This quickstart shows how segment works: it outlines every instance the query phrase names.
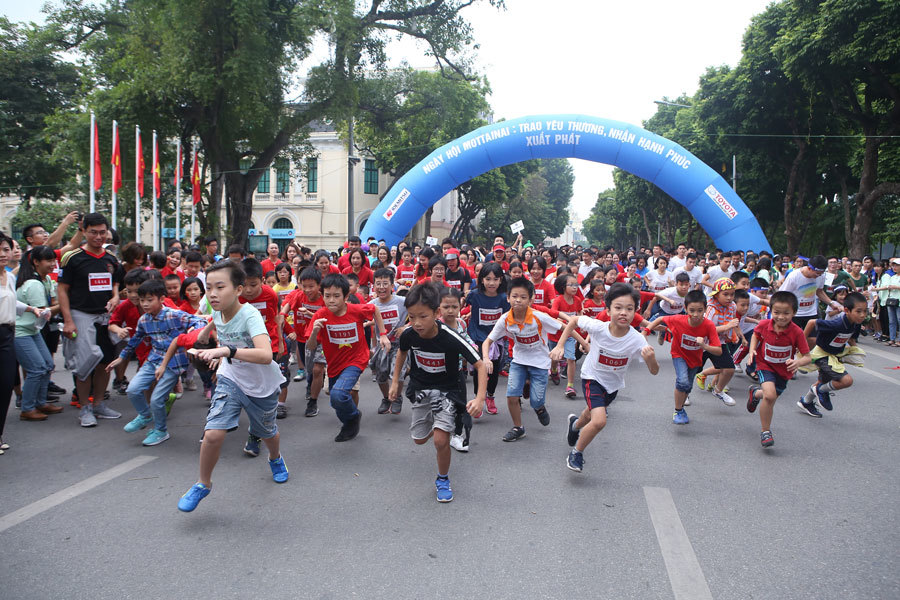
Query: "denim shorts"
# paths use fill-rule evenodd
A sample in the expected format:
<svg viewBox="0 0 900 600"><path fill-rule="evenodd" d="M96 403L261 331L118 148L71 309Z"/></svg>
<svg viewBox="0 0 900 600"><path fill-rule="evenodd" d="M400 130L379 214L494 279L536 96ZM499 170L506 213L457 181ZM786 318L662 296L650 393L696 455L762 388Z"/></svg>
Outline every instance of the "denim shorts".
<svg viewBox="0 0 900 600"><path fill-rule="evenodd" d="M530 380L530 403L533 409L537 409L544 405L549 372L548 368L539 368L520 364L512 362L509 368L509 374L507 384L507 397L521 397L523 393L524 387L526 380Z"/></svg>
<svg viewBox="0 0 900 600"><path fill-rule="evenodd" d="M232 381L226 377L219 375L212 397L205 430L231 430L238 427L240 414L242 409L246 412L250 422L249 433L263 439L268 439L277 435L276 414L277 401L279 394L277 390L268 397L263 398L249 397Z"/></svg>
<svg viewBox="0 0 900 600"><path fill-rule="evenodd" d="M703 366L689 367L683 357L672 357L672 360L676 375L675 390L685 393L691 393L693 386L695 377L701 370Z"/></svg>
<svg viewBox="0 0 900 600"><path fill-rule="evenodd" d="M583 379L582 382L584 397L589 410L602 407L607 407L617 397L618 389L614 392L608 392L600 382L590 379Z"/></svg>
<svg viewBox="0 0 900 600"><path fill-rule="evenodd" d="M785 391L788 382L773 371L762 369L757 369L756 373L760 384L768 382L774 383L777 395L780 396Z"/></svg>
<svg viewBox="0 0 900 600"><path fill-rule="evenodd" d="M576 345L576 341L574 337L570 336L566 341L564 347L564 358L568 360L576 360L575 353ZM558 342L554 341L550 341L549 346L551 350L555 348Z"/></svg>

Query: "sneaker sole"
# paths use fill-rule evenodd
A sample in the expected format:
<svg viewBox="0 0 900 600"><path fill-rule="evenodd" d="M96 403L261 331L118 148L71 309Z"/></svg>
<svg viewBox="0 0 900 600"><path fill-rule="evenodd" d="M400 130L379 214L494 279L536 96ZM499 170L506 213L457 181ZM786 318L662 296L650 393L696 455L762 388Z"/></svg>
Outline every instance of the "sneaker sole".
<svg viewBox="0 0 900 600"><path fill-rule="evenodd" d="M577 416L571 413L567 419L567 428L566 441L569 446L573 448L576 443L579 436L579 431L572 432L572 426L577 420ZM574 443L570 438L570 434L574 434Z"/></svg>
<svg viewBox="0 0 900 600"><path fill-rule="evenodd" d="M121 418L121 414L115 416L111 416L98 414L95 413L95 418L112 420Z"/></svg>
<svg viewBox="0 0 900 600"><path fill-rule="evenodd" d="M318 415L318 410L314 411L316 412L310 413L305 413L305 417L309 418L314 417Z"/></svg>
<svg viewBox="0 0 900 600"><path fill-rule="evenodd" d="M811 417L816 418L821 418L822 416L821 414L813 413L806 409L806 407L804 406L802 401L798 401L797 404L803 413Z"/></svg>
<svg viewBox="0 0 900 600"><path fill-rule="evenodd" d="M452 502L453 498L452 497L448 499L446 499L436 498L437 502L442 503L447 503Z"/></svg>
<svg viewBox="0 0 900 600"><path fill-rule="evenodd" d="M570 470L577 473L582 473L582 469L573 467L569 465L568 458L566 461L566 467Z"/></svg>
<svg viewBox="0 0 900 600"><path fill-rule="evenodd" d="M763 448L768 448L773 446L774 444L774 440L767 442L762 442L761 444Z"/></svg>
<svg viewBox="0 0 900 600"><path fill-rule="evenodd" d="M248 456L251 457L258 457L259 453L259 452L254 453L250 451L248 451L246 447L244 448L243 449L243 453Z"/></svg>
<svg viewBox="0 0 900 600"><path fill-rule="evenodd" d="M157 441L150 443L142 443L143 446L147 446L148 447L158 445L170 439L170 435L166 435L165 437Z"/></svg>
<svg viewBox="0 0 900 600"><path fill-rule="evenodd" d="M501 438L503 442L515 442L524 438L525 434L523 432L523 434L515 438L513 438L509 439L505 437Z"/></svg>

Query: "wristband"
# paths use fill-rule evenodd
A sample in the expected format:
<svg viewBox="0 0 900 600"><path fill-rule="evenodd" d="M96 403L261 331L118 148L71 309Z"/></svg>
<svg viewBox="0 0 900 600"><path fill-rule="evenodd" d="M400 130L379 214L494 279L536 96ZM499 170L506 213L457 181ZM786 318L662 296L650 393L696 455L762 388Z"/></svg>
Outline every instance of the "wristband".
<svg viewBox="0 0 900 600"><path fill-rule="evenodd" d="M227 358L228 362L231 363L233 357L234 358L237 350L236 346L230 344L226 344L225 347L228 348L229 352L229 356Z"/></svg>

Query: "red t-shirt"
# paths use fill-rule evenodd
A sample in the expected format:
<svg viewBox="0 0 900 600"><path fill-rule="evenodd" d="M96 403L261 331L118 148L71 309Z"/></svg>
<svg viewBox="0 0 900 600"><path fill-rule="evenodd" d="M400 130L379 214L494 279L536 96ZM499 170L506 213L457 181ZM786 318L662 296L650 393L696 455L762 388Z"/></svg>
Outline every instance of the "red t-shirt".
<svg viewBox="0 0 900 600"><path fill-rule="evenodd" d="M274 271L276 266L282 262L280 259L276 258L276 262L273 263L268 257L261 262L262 270L264 275L270 271Z"/></svg>
<svg viewBox="0 0 900 600"><path fill-rule="evenodd" d="M346 313L342 316L337 316L327 308L320 308L308 325L307 338L311 332L315 321L321 318L327 319L325 326L319 331L317 339L322 346L328 366L328 377L333 378L339 376L347 367L354 366L364 370L369 362L369 350L364 331L363 323L374 318L375 307L371 304L346 304Z"/></svg>
<svg viewBox="0 0 900 600"><path fill-rule="evenodd" d="M374 283L374 273L369 267L364 265L361 268L358 274L360 286L372 286ZM341 270L341 274L347 275L353 272L351 265Z"/></svg>
<svg viewBox="0 0 900 600"><path fill-rule="evenodd" d="M182 282L185 280L185 275L182 269L172 270L167 264L164 268L159 271L163 279L169 275L173 274L178 275Z"/></svg>
<svg viewBox="0 0 900 600"><path fill-rule="evenodd" d="M192 315L196 314L198 309L195 309L188 300L184 300L179 304L178 309Z"/></svg>
<svg viewBox="0 0 900 600"><path fill-rule="evenodd" d="M310 301L302 290L298 289L289 293L284 302L289 306L289 310L293 313L294 329L296 333L298 342L306 342L308 338L308 334L307 330L310 319L306 316L297 310L304 308L314 313L324 306L324 301L321 293L315 301Z"/></svg>
<svg viewBox="0 0 900 600"><path fill-rule="evenodd" d="M595 300L588 298L590 299L585 300L582 306L583 310L583 314L592 318L596 318L605 308L605 303L597 304L593 301Z"/></svg>
<svg viewBox="0 0 900 600"><path fill-rule="evenodd" d="M785 380L790 380L793 376L787 368L785 363L797 353L802 354L809 353L808 343L800 327L793 323L789 324L785 331L776 333L772 319L762 319L753 331L754 335L759 339L755 355L757 369L772 371Z"/></svg>
<svg viewBox="0 0 900 600"><path fill-rule="evenodd" d="M694 368L702 365L703 349L698 342L703 341L712 346L721 346L714 324L709 320L704 318L702 324L696 327L690 327L688 314L663 317L663 321L672 335L671 356L684 359L689 368Z"/></svg>
<svg viewBox="0 0 900 600"><path fill-rule="evenodd" d="M577 297L573 298L573 303L569 304L566 300L564 295L559 295L552 302L552 309L559 312L556 314L579 315L582 309L582 302ZM549 340L554 342L558 341L561 333L561 331L554 334L549 334ZM579 331L580 336L584 334Z"/></svg>
<svg viewBox="0 0 900 600"><path fill-rule="evenodd" d="M551 307L554 299L557 295L553 286L545 278L540 285L536 285L533 302L533 306L537 305L540 306Z"/></svg>
<svg viewBox="0 0 900 600"><path fill-rule="evenodd" d="M278 332L276 317L278 310L278 301L277 294L271 288L263 283L259 296L252 300L247 300L242 295L239 299L242 304L247 303L258 309L265 323L267 332L271 340L273 353L277 353L279 345Z"/></svg>
<svg viewBox="0 0 900 600"><path fill-rule="evenodd" d="M163 305L176 310L181 310L179 304L173 299L167 296L163 298Z"/></svg>
<svg viewBox="0 0 900 600"><path fill-rule="evenodd" d="M415 272L416 265L406 265L402 263L397 266L396 280L398 284L406 287L410 287L414 284L416 279Z"/></svg>
<svg viewBox="0 0 900 600"><path fill-rule="evenodd" d="M120 302L111 314L109 324L125 328L130 328L133 335L136 330L138 320L142 314L137 306L134 305L130 300L126 298ZM151 349L150 337L146 337L135 349L135 356L137 357L139 364L143 364Z"/></svg>
<svg viewBox="0 0 900 600"><path fill-rule="evenodd" d="M337 267L339 273L345 268L349 267L350 265L349 253L345 253L340 256L338 260L338 264Z"/></svg>

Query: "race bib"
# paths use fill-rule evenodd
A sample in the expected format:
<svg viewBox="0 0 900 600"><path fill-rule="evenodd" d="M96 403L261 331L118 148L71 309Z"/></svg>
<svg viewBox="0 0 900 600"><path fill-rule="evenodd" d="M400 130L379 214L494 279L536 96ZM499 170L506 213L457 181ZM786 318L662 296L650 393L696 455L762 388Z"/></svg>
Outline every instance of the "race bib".
<svg viewBox="0 0 900 600"><path fill-rule="evenodd" d="M252 302L251 305L259 311L265 323L267 319L266 314L266 302Z"/></svg>
<svg viewBox="0 0 900 600"><path fill-rule="evenodd" d="M812 306L816 300L815 296L811 297L801 297L799 300L799 308L807 308Z"/></svg>
<svg viewBox="0 0 900 600"><path fill-rule="evenodd" d="M292 290L284 290L278 292L278 296L280 301L283 301L284 297L291 293Z"/></svg>
<svg viewBox="0 0 900 600"><path fill-rule="evenodd" d="M836 335L832 342L828 345L835 348L840 348L846 345L849 340L851 339L852 335L848 333L845 333Z"/></svg>
<svg viewBox="0 0 900 600"><path fill-rule="evenodd" d="M479 325L484 326L494 326L502 314L502 309L498 307L498 308L489 309L483 308L479 310Z"/></svg>
<svg viewBox="0 0 900 600"><path fill-rule="evenodd" d="M792 346L776 346L766 343L764 349L764 358L766 362L773 364L787 362L791 356Z"/></svg>
<svg viewBox="0 0 900 600"><path fill-rule="evenodd" d="M451 279L445 279L446 282L449 287L456 289L461 290L462 284L461 280Z"/></svg>
<svg viewBox="0 0 900 600"><path fill-rule="evenodd" d="M398 309L395 307L391 307L386 309L379 309L381 313L382 318L385 328L385 333L391 332L399 319Z"/></svg>
<svg viewBox="0 0 900 600"><path fill-rule="evenodd" d="M89 289L90 292L112 292L112 274L108 273L89 273L88 277Z"/></svg>
<svg viewBox="0 0 900 600"><path fill-rule="evenodd" d="M417 366L424 371L430 373L439 373L446 372L446 356L442 353L436 353L417 350L412 350Z"/></svg>
<svg viewBox="0 0 900 600"><path fill-rule="evenodd" d="M534 296L534 303L539 305L544 303L544 291L541 287L541 289L535 289Z"/></svg>
<svg viewBox="0 0 900 600"><path fill-rule="evenodd" d="M701 348L700 341L701 343L701 338L700 338L686 334L682 334L681 343L681 347L688 351L699 351Z"/></svg>
<svg viewBox="0 0 900 600"><path fill-rule="evenodd" d="M598 365L601 370L617 372L627 367L628 360L627 356L617 354L609 352L602 348L601 348L598 354Z"/></svg>
<svg viewBox="0 0 900 600"><path fill-rule="evenodd" d="M590 307L585 309L585 315L595 319L603 310L603 307L598 307Z"/></svg>
<svg viewBox="0 0 900 600"><path fill-rule="evenodd" d="M350 345L359 341L358 331L356 323L348 323L346 324L326 324L325 326L329 342L339 346Z"/></svg>

